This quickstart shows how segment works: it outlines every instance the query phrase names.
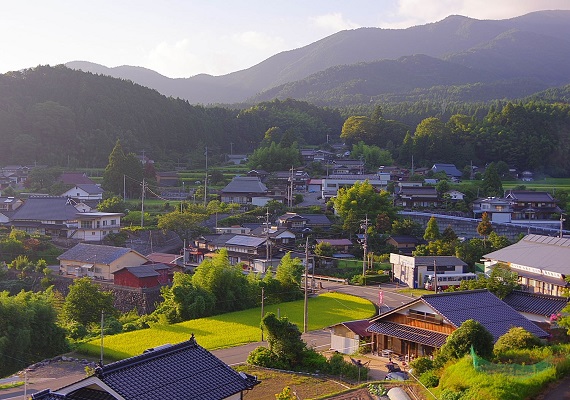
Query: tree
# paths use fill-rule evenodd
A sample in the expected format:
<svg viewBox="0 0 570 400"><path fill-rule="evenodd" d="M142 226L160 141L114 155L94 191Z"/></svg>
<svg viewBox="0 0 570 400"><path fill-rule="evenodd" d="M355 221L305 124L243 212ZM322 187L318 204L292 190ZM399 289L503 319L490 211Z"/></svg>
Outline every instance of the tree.
<svg viewBox="0 0 570 400"><path fill-rule="evenodd" d="M322 260L323 259L327 260L325 259L332 257L334 253L334 250L332 246L329 242L319 242L315 247L314 252L319 258L319 264L321 264Z"/></svg>
<svg viewBox="0 0 570 400"><path fill-rule="evenodd" d="M105 190L118 195L126 191L130 197L138 197L142 189L141 187L144 174L144 169L142 164L134 154L130 153L125 153L121 144L120 140L117 140L115 146L109 156L109 161L104 171L102 187Z"/></svg>
<svg viewBox="0 0 570 400"><path fill-rule="evenodd" d="M491 333L480 323L472 319L469 319L462 323L461 326L448 337L440 352L443 357L454 359L458 359L469 353L472 345L477 355L488 359L492 356L494 339Z"/></svg>
<svg viewBox="0 0 570 400"><path fill-rule="evenodd" d="M364 162L368 170L375 170L382 165L393 165L393 160L391 155L388 150L384 150L379 147L372 145L368 145L361 141L358 143L353 145L353 148L351 153L351 157L357 159L362 159Z"/></svg>
<svg viewBox="0 0 570 400"><path fill-rule="evenodd" d="M262 330L266 333L269 350L281 361L285 363L291 368L295 368L295 366L300 365L303 359L303 353L306 348L305 344L301 338L301 333L296 325L290 322L287 317L277 318L274 313L267 313L262 320Z"/></svg>
<svg viewBox="0 0 570 400"><path fill-rule="evenodd" d="M196 269L192 279L192 283L196 288L200 288L212 294L216 298L215 312L220 313L246 309L256 304L256 296L252 295L247 277L243 273L240 265L231 265L229 261L228 254L226 249L222 249L212 258L206 258Z"/></svg>
<svg viewBox="0 0 570 400"><path fill-rule="evenodd" d="M482 215L482 219L480 223L479 223L477 227L477 231L479 235L483 236L484 240L485 243L486 240L488 235L493 231L493 227L488 214L485 211Z"/></svg>
<svg viewBox="0 0 570 400"><path fill-rule="evenodd" d="M393 221L392 225L392 229L391 231L393 235L406 235L416 237L422 236L423 232L421 225L410 218L406 218L404 219L397 219Z"/></svg>
<svg viewBox="0 0 570 400"><path fill-rule="evenodd" d="M440 238L440 233L436 218L433 215L429 220L428 222L424 233L423 238L428 241L434 241Z"/></svg>
<svg viewBox="0 0 570 400"><path fill-rule="evenodd" d="M499 197L503 195L503 190L502 183L495 164L491 162L486 168L483 177L481 188L485 196L492 197Z"/></svg>
<svg viewBox="0 0 570 400"><path fill-rule="evenodd" d="M85 326L91 323L98 323L101 319L101 312L108 316L116 316L116 311L114 304L113 293L102 291L99 286L91 282L90 278L85 277L76 280L69 288L69 292L65 299L62 310L63 318L69 321L75 321Z"/></svg>
<svg viewBox="0 0 570 400"><path fill-rule="evenodd" d="M182 239L190 240L206 232L206 228L200 224L208 217L204 214L191 213L187 211L181 212L178 209L170 213L161 215L158 216L158 229L169 230L176 232Z"/></svg>
<svg viewBox="0 0 570 400"><path fill-rule="evenodd" d="M97 209L101 212L107 212L124 213L127 206L125 202L121 196L114 196L103 200L98 204Z"/></svg>
<svg viewBox="0 0 570 400"><path fill-rule="evenodd" d="M283 301L291 301L300 298L301 294L300 287L302 275L304 268L300 258L291 258L291 254L289 251L281 260L276 270L275 279L280 282L282 293L280 297Z"/></svg>
<svg viewBox="0 0 570 400"><path fill-rule="evenodd" d="M373 122L369 117L363 116L351 116L347 118L342 127L340 138L350 144L362 141L369 144L375 133L375 126Z"/></svg>
<svg viewBox="0 0 570 400"><path fill-rule="evenodd" d="M396 219L396 209L393 205L389 193L385 191L377 193L372 185L367 180L363 182L357 181L354 185L349 188L340 188L337 195L332 201L337 214L343 219L343 229L350 232L354 232L359 229L361 220L367 216L371 221L375 220L378 214L384 213L392 220Z"/></svg>
<svg viewBox="0 0 570 400"><path fill-rule="evenodd" d="M192 283L192 275L175 272L173 279L172 286L166 286L160 289L164 301L157 309L157 314L165 314L169 323L173 323L212 315L215 303L215 298L213 294L201 288L195 287Z"/></svg>
<svg viewBox="0 0 570 400"><path fill-rule="evenodd" d="M283 390L283 391L275 395L276 400L297 400L298 398L293 392L289 386L286 386Z"/></svg>
<svg viewBox="0 0 570 400"><path fill-rule="evenodd" d="M541 344L540 339L531 333L520 327L512 327L505 334L500 337L494 345L494 352L496 355L509 350L527 349L531 349L535 347L539 347Z"/></svg>

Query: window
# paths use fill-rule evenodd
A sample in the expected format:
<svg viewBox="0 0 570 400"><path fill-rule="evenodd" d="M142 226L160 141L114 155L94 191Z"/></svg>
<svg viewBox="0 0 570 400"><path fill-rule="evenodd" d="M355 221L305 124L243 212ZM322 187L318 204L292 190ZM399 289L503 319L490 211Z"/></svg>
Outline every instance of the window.
<svg viewBox="0 0 570 400"><path fill-rule="evenodd" d="M81 221L81 228L85 229L89 229L92 228L92 222L90 221Z"/></svg>
<svg viewBox="0 0 570 400"><path fill-rule="evenodd" d="M114 219L111 220L111 225L116 225L116 220Z"/></svg>
<svg viewBox="0 0 570 400"><path fill-rule="evenodd" d="M92 236L96 235L95 234L94 230L92 233Z"/></svg>
<svg viewBox="0 0 570 400"><path fill-rule="evenodd" d="M107 226L108 221L107 220L103 220L103 226Z"/></svg>

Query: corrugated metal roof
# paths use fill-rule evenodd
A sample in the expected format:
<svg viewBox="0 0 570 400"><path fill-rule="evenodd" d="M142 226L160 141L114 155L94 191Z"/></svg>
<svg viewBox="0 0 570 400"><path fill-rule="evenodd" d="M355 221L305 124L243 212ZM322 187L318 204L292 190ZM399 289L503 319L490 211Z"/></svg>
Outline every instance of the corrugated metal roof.
<svg viewBox="0 0 570 400"><path fill-rule="evenodd" d="M260 238L251 236L247 236L235 235L235 236L228 240L226 242L227 245L233 245L249 247L257 247L265 243L265 238Z"/></svg>
<svg viewBox="0 0 570 400"><path fill-rule="evenodd" d="M516 243L499 250L487 254L482 257L492 260L508 263L513 263L521 265L559 273L570 276L570 239L561 238L538 235L527 235L523 239Z"/></svg>

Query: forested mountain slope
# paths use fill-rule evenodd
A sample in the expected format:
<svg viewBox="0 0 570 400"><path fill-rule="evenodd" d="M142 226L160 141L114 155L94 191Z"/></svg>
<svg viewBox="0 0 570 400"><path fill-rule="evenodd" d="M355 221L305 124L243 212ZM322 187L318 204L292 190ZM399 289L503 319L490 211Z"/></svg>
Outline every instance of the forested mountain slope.
<svg viewBox="0 0 570 400"><path fill-rule="evenodd" d="M166 95L186 99L192 103L230 103L241 102L257 93L291 82L298 81L331 67L398 58L418 54L441 58L477 69L491 70L502 78L533 78L524 68L531 67L529 72L536 71L536 60L558 58L561 62L553 62L551 66L569 64L570 54L566 50L570 36L570 11L541 11L506 20L480 20L459 16L450 16L439 22L402 29L364 28L342 31L300 48L279 53L258 64L247 69L216 77L203 74L183 79L170 79L143 68L123 66L111 69L86 62L69 62L70 67L132 80L142 85L153 88ZM561 73L549 65L540 75L554 73L548 84L568 84L566 72ZM507 55L502 53L505 45L508 51ZM515 42L514 46L508 47L511 40ZM483 68L490 62L490 68ZM520 61L529 60L528 64Z"/></svg>

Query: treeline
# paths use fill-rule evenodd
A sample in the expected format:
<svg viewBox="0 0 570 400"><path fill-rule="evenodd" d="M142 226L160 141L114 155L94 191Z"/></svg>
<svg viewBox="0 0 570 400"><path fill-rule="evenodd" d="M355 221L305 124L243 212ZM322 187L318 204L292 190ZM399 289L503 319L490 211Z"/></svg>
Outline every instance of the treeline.
<svg viewBox="0 0 570 400"><path fill-rule="evenodd" d="M0 75L0 157L4 163L37 163L70 167L104 167L118 138L127 152L144 152L161 164L202 162L204 158L204 147L208 145L209 157L222 159L225 154L251 151L257 147L267 129L276 125L285 130L292 129L306 144L317 144L326 141L326 135L339 131L343 121L338 112L291 100L264 103L247 110L213 107L194 106L181 99L168 98L155 91L127 81L69 69L63 66L41 66L31 69Z"/></svg>
<svg viewBox="0 0 570 400"><path fill-rule="evenodd" d="M551 103L531 101L524 103L507 103L499 108L491 107L483 119L478 119L471 115L455 114L447 119L435 117L425 118L415 127L406 132L401 142L404 127L399 122L385 119L379 106L371 116L355 116L347 118L342 130L341 138L349 142L355 143L360 141L386 148L392 152L393 158L402 165L410 166L413 158L416 166L430 166L434 163L454 163L458 168L463 168L470 164L484 166L492 162L504 161L510 167L544 173L555 177L566 176L570 169L570 105L562 103Z"/></svg>

